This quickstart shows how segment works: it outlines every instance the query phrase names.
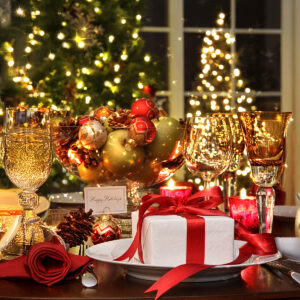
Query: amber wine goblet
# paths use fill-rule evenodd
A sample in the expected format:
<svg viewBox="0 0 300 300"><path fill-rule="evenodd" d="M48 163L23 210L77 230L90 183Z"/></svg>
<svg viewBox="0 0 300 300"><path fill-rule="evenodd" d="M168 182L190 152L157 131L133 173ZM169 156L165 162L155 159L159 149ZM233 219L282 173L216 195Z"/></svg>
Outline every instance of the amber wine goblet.
<svg viewBox="0 0 300 300"><path fill-rule="evenodd" d="M44 240L43 232L39 225L39 219L35 213L35 209L38 205L39 198L36 192L41 185L46 181L50 173L52 161L52 157L50 131L50 117L48 109L18 108L7 108L5 117L4 150L4 165L5 171L12 183L22 190L19 194L19 202L23 209L22 225L15 238L14 245L16 254L23 254L31 245Z"/></svg>
<svg viewBox="0 0 300 300"><path fill-rule="evenodd" d="M285 142L287 129L292 113L288 112L266 112L257 111L253 112L243 112L239 114L243 131L248 157L250 162L253 181L258 185L256 196L257 202L259 233L272 233L273 210L275 201L275 193L273 186L276 182L278 178L278 174L281 170L285 159Z"/></svg>

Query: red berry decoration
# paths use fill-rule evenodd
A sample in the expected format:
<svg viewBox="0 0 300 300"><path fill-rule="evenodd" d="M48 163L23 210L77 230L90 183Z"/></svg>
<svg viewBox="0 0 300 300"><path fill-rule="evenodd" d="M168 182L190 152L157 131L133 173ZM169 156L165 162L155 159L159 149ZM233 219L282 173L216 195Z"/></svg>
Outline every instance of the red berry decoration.
<svg viewBox="0 0 300 300"><path fill-rule="evenodd" d="M142 98L140 98L132 104L131 109L131 114L135 117L145 117L149 119L149 120L154 118L156 117L158 113L158 109L154 102L148 99Z"/></svg>
<svg viewBox="0 0 300 300"><path fill-rule="evenodd" d="M152 142L154 139L156 135L156 130L155 126L152 121L144 117L137 117L131 121L129 128L129 136L135 141L137 145L143 146L148 144Z"/></svg>

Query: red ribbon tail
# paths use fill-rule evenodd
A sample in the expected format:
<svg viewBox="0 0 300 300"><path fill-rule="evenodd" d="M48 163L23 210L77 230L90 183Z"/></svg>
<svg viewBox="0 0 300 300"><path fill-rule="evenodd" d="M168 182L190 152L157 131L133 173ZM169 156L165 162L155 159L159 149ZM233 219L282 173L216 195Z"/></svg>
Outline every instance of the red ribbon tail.
<svg viewBox="0 0 300 300"><path fill-rule="evenodd" d="M192 264L187 264L185 265L181 265L171 270L165 274L148 289L144 292L147 293L153 291L157 291L155 298L155 300L157 299L167 291L182 281L191 276L207 268L211 267L210 265Z"/></svg>
<svg viewBox="0 0 300 300"><path fill-rule="evenodd" d="M171 270L165 274L148 289L144 292L147 293L153 291L157 291L155 299L156 300L167 291L182 281L191 276L203 270L208 268L213 267L213 265L191 264L187 264L185 265L181 265ZM246 244L240 247L238 256L233 262L226 264L229 265L240 264L244 262L250 258L253 253L253 247L247 242Z"/></svg>
<svg viewBox="0 0 300 300"><path fill-rule="evenodd" d="M135 253L138 248L139 240L137 235L136 235L132 243L125 253L124 253L119 257L114 259L114 261L120 261L124 260L128 258L130 260L132 259Z"/></svg>

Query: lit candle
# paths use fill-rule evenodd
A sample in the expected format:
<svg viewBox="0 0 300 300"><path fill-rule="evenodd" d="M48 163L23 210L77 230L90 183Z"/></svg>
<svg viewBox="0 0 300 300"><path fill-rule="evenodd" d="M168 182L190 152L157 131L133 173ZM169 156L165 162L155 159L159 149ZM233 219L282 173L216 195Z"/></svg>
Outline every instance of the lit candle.
<svg viewBox="0 0 300 300"><path fill-rule="evenodd" d="M242 188L240 192L240 196L233 196L229 197L229 206L230 214L232 218L239 222L251 231L256 232L257 232L258 226L258 219L257 212L256 197L247 195L246 193L246 189Z"/></svg>
<svg viewBox="0 0 300 300"><path fill-rule="evenodd" d="M168 182L168 186L164 186L160 188L160 193L162 196L166 196L178 199L181 203L185 202L187 198L191 195L192 189L192 187L190 186L176 186L174 181L172 179Z"/></svg>

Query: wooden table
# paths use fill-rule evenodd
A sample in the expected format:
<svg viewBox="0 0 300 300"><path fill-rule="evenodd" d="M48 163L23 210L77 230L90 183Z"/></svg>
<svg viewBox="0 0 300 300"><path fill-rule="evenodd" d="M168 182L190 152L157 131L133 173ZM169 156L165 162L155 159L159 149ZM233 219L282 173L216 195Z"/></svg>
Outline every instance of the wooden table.
<svg viewBox="0 0 300 300"><path fill-rule="evenodd" d="M138 280L125 275L122 269L106 264L98 264L101 274L101 282L96 288L84 288L81 284L80 280L75 280L65 281L51 287L46 287L35 283L29 280L22 280L14 281L0 280L0 299L75 299L144 299L154 299L154 293L144 294L144 292L152 283L148 281ZM281 278L271 272L262 266L252 266L242 271L241 276L234 279L223 281L207 283L182 283L169 291L161 298L170 299L210 299L210 300L223 299L300 299L300 285L285 277ZM274 234L278 236L293 236L293 220L275 219L274 226Z"/></svg>

